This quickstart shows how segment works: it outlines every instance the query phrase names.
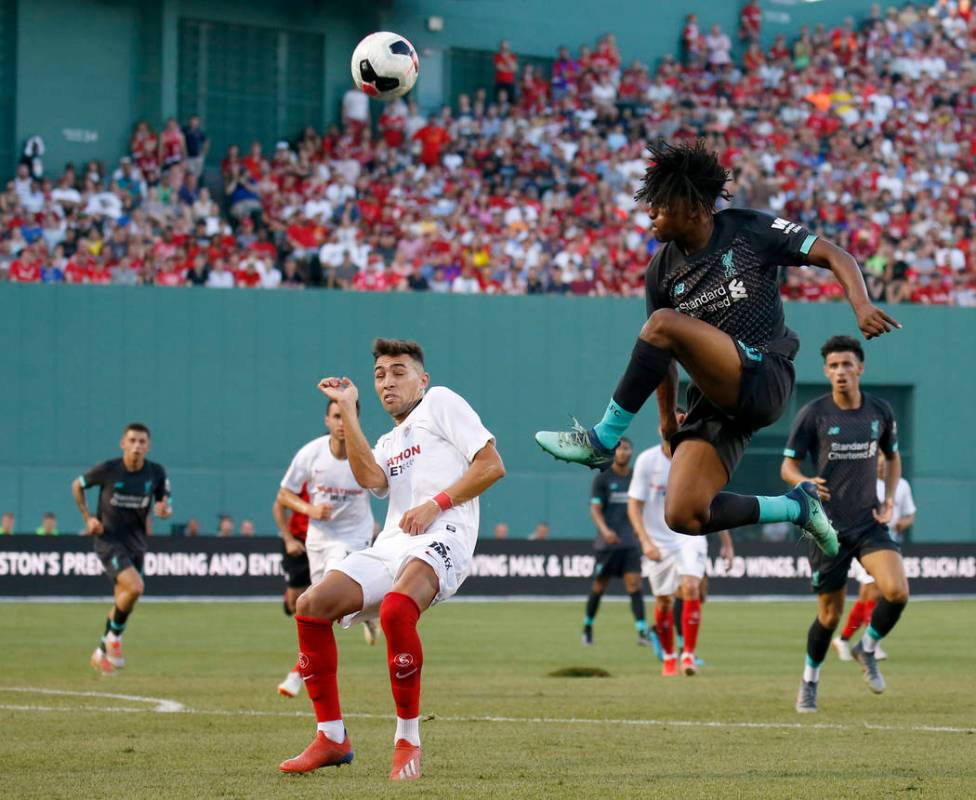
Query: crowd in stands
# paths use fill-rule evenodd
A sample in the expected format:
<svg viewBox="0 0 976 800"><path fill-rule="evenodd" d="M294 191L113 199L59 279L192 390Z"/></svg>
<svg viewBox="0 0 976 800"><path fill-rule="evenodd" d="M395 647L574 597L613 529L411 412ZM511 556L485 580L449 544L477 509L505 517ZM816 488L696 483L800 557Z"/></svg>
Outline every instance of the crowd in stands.
<svg viewBox="0 0 976 800"><path fill-rule="evenodd" d="M976 306L976 26L968 0L940 0L933 6L874 7L866 20L799 30L792 42L779 35L768 50L760 45L762 17L757 0L748 0L734 39L716 25L703 32L691 13L681 33L681 57L665 57L653 70L639 61L623 64L612 34L592 48L560 49L548 74L520 61L504 41L495 57L495 83L427 117L410 102L374 103L353 89L343 99L342 123L321 133L310 128L267 153L259 143L229 149L218 162L199 119L168 120L160 134L140 121L128 152L112 170L96 161L49 178L23 163L0 197L0 280L178 286L298 288L517 294L640 295L644 269L655 249L648 214L633 202L634 187L645 170L645 143L660 136L675 142L704 137L733 175L731 205L757 208L793 220L847 248L861 263L872 297L886 301ZM810 267L784 271L783 296L810 301L841 300L843 291L830 274Z"/></svg>

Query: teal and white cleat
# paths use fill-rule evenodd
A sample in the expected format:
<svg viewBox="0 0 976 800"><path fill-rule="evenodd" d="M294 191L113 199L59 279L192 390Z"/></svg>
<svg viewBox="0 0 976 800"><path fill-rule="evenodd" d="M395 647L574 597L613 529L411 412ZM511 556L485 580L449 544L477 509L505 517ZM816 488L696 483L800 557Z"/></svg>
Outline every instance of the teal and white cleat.
<svg viewBox="0 0 976 800"><path fill-rule="evenodd" d="M839 543L837 533L826 514L821 501L815 484L805 480L797 485L785 495L799 502L801 509L801 517L794 523L809 535L824 554L830 557L836 556L839 551Z"/></svg>
<svg viewBox="0 0 976 800"><path fill-rule="evenodd" d="M558 460L585 465L593 469L603 469L612 463L614 451L603 446L597 437L594 429L587 430L574 418L572 430L559 432L543 431L535 433L535 440L542 449Z"/></svg>

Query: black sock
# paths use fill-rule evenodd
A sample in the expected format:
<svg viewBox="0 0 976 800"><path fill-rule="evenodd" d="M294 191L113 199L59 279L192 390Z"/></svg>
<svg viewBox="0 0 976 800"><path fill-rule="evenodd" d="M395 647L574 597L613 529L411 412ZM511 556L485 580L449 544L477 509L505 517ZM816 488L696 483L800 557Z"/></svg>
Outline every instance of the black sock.
<svg viewBox="0 0 976 800"><path fill-rule="evenodd" d="M123 611L116 605L113 612L112 618L117 625L115 626L124 627L130 612Z"/></svg>
<svg viewBox="0 0 976 800"><path fill-rule="evenodd" d="M670 352L649 344L638 338L625 371L613 395L613 400L622 409L630 413L637 413L667 374L672 358Z"/></svg>
<svg viewBox="0 0 976 800"><path fill-rule="evenodd" d="M729 492L720 492L713 500L710 507L710 517L703 532L709 533L756 523L759 519L759 502L755 496L740 495Z"/></svg>
<svg viewBox="0 0 976 800"><path fill-rule="evenodd" d="M295 612L289 608L287 601L283 600L283 610L286 616L292 617Z"/></svg>
<svg viewBox="0 0 976 800"><path fill-rule="evenodd" d="M821 664L825 659L830 646L833 629L829 629L825 627L820 623L819 618L815 618L808 632L807 653L808 658L815 665Z"/></svg>
<svg viewBox="0 0 976 800"><path fill-rule="evenodd" d="M683 610L683 599L678 595L674 600L672 609L676 635L681 636L681 621Z"/></svg>
<svg viewBox="0 0 976 800"><path fill-rule="evenodd" d="M596 615L601 599L602 595L597 593L591 592L587 600L586 606L584 625L591 626Z"/></svg>
<svg viewBox="0 0 976 800"><path fill-rule="evenodd" d="M891 603L882 597L877 603L871 616L869 630L876 639L886 636L893 628L898 621L906 604Z"/></svg>
<svg viewBox="0 0 976 800"><path fill-rule="evenodd" d="M629 594L632 613L634 618L638 623L645 622L645 606L642 592L639 590Z"/></svg>

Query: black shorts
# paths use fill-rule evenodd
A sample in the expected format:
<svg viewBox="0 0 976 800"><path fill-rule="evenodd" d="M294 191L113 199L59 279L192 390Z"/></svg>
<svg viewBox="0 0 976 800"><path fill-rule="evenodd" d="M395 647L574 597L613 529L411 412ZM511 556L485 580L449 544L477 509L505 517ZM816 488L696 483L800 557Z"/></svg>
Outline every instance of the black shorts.
<svg viewBox="0 0 976 800"><path fill-rule="evenodd" d="M891 537L887 527L878 523L873 523L856 531L850 532L840 532L838 536L840 545L838 555L832 558L827 556L811 542L809 556L812 572L811 578L812 590L819 594L832 593L843 589L847 586L848 575L853 559L881 550L892 550L900 553L900 545Z"/></svg>
<svg viewBox="0 0 976 800"><path fill-rule="evenodd" d="M641 574L641 550L635 546L626 548L608 549L597 552L592 578L598 578L623 577L624 574L633 573Z"/></svg>
<svg viewBox="0 0 976 800"><path fill-rule="evenodd" d="M689 386L686 394L687 416L683 424L670 440L672 451L676 451L679 444L686 439L701 439L713 445L731 478L754 432L771 424L779 419L787 405L796 379L793 364L787 357L772 353L762 353L737 341L737 349L742 367L742 375L736 410L725 412L712 403L694 383Z"/></svg>
<svg viewBox="0 0 976 800"><path fill-rule="evenodd" d="M101 562L108 578L114 584L118 575L126 569L131 567L141 574L143 570L144 552L131 549L123 543L116 540L104 538L104 534L94 538L94 550Z"/></svg>
<svg viewBox="0 0 976 800"><path fill-rule="evenodd" d="M307 556L304 552L298 556L292 556L287 553L283 539L281 543L282 561L282 569L288 588L299 588L303 589L309 587L311 583L310 568Z"/></svg>

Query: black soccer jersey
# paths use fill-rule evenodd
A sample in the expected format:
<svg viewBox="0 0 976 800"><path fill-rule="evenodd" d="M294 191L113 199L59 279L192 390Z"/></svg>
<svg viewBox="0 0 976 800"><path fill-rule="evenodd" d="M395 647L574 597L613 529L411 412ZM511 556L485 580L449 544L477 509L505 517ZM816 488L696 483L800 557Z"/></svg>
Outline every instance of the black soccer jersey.
<svg viewBox="0 0 976 800"><path fill-rule="evenodd" d="M879 449L889 457L898 450L896 422L890 405L881 399L862 392L862 405L857 409L845 410L838 407L829 393L802 407L795 420L784 453L787 457L802 460L809 454L816 469L816 475L825 479L832 499L823 505L839 534L860 530L874 522L872 511L878 508L877 487L877 457Z"/></svg>
<svg viewBox="0 0 976 800"><path fill-rule="evenodd" d="M591 503L600 506L607 526L617 534L619 541L612 549L621 549L639 546L627 512L629 486L633 474L632 470L623 476L616 473L611 467L595 476L592 486ZM596 551L612 548L598 531L594 544Z"/></svg>
<svg viewBox="0 0 976 800"><path fill-rule="evenodd" d="M778 282L778 267L808 263L807 256L817 238L798 224L748 209L727 209L714 214L714 231L706 248L685 256L675 242L668 242L656 253L646 272L645 287L647 315L660 308L671 308L711 324L746 345L763 352L773 352L792 359L800 346L796 334L786 326Z"/></svg>
<svg viewBox="0 0 976 800"><path fill-rule="evenodd" d="M100 491L96 515L103 525L102 539L122 542L130 551L143 552L147 549L146 534L146 521L153 500L162 500L170 494L170 486L164 468L160 465L147 460L139 471L127 471L122 458L101 462L79 477L84 489L98 486Z"/></svg>

